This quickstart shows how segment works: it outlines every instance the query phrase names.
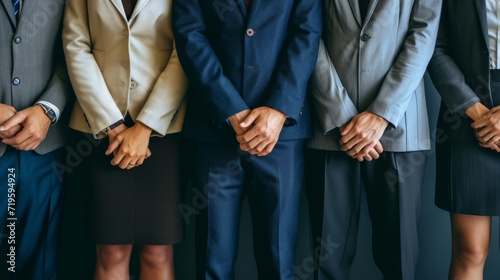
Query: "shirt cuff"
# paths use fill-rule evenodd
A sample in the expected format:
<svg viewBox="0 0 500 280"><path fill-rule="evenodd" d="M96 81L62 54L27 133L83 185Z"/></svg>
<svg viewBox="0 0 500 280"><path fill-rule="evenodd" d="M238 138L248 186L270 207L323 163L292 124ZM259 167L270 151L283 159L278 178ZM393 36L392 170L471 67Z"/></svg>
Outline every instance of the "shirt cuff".
<svg viewBox="0 0 500 280"><path fill-rule="evenodd" d="M49 108L54 112L55 116L55 120L53 124L56 124L58 121L60 117L60 111L56 106L49 102L45 101L39 101L34 105L42 105Z"/></svg>

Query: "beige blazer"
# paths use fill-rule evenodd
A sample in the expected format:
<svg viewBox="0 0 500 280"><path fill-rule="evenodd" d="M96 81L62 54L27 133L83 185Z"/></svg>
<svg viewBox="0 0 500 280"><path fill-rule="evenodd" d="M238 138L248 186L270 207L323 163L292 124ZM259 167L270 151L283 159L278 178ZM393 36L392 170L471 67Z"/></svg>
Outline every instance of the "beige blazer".
<svg viewBox="0 0 500 280"><path fill-rule="evenodd" d="M181 131L185 113L185 94L187 87L187 79L180 64L175 47L172 19L172 0L138 0L131 18L127 20L121 0L67 0L65 11L63 33L63 42L69 74L77 99L70 121L70 127L77 130L91 133L98 139L97 134L123 118L128 112L133 120L141 122L154 130L154 135L160 136Z"/></svg>

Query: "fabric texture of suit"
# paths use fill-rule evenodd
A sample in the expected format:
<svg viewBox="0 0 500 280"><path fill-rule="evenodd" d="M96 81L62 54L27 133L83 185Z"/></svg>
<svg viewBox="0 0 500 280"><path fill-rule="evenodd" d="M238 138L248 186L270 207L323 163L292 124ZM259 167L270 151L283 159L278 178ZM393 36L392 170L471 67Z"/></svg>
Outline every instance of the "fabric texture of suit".
<svg viewBox="0 0 500 280"><path fill-rule="evenodd" d="M309 147L327 150L340 150L339 140L340 134L337 128L347 123L355 116L365 110L385 118L390 124L380 141L385 151L398 152L425 150L431 149L423 80L423 76L434 49L439 21L439 0L402 1L398 0L371 0L365 21L361 22L358 0L340 1L325 0L323 7L324 20L323 31L324 44L321 44L318 57L318 63L312 76L310 92L315 110L313 125L314 133L313 139L309 143Z"/></svg>
<svg viewBox="0 0 500 280"><path fill-rule="evenodd" d="M361 19L360 0L323 0L323 41L320 45L318 61L309 86L312 109L314 136L308 143L306 170L306 182L315 247L321 248L321 241L332 242L339 247L332 251L322 250L317 260L319 268L315 272L315 280L334 280L348 279L356 248L361 187L365 189L372 223L373 256L375 262L384 275L384 279L414 279L418 253L417 227L420 215L420 191L425 169L425 157L422 151L430 149L430 137L426 106L423 77L434 50L438 30L441 0L370 0L365 19ZM389 124L380 141L384 149L378 160L359 162L340 150L340 133L338 128L348 123L357 115L366 111L386 119Z"/></svg>
<svg viewBox="0 0 500 280"><path fill-rule="evenodd" d="M252 214L254 233L254 253L257 263L259 280L293 279L294 250L296 242L298 226L298 213L304 161L303 140L310 136L309 113L306 101L306 90L308 81L315 64L321 32L321 5L319 0L280 0L274 1L252 0L247 8L244 1L223 0L219 1L185 0L174 0L175 33L181 62L190 80L189 106L183 131L185 136L194 140L195 161L192 171L194 185L208 201L201 214L197 218L197 279L234 279L234 265L237 251L239 222L243 198L248 197ZM253 109L267 106L285 113L289 118L273 151L265 157L256 157L240 150L234 131L227 121L230 116L246 109Z"/></svg>
<svg viewBox="0 0 500 280"><path fill-rule="evenodd" d="M466 142L478 142L470 125L472 121L464 112L477 102L482 102L487 108L492 108L492 100L490 90L490 64L488 34L485 4L485 0L463 1L449 1L445 0L443 4L443 13L440 26L440 30L434 54L429 66L429 73L436 88L441 96L443 101L438 122L439 141Z"/></svg>
<svg viewBox="0 0 500 280"><path fill-rule="evenodd" d="M45 154L63 146L66 142L67 123L69 110L65 110L68 102L73 96L64 61L64 56L60 38L62 17L65 0L52 0L48 1L34 0L25 1L18 24L16 21L11 0L1 0L0 17L0 30L2 38L0 42L0 103L10 105L19 111L34 105L39 101L48 101L58 108L61 113L61 118L56 125L51 126L45 139L35 150L39 154ZM0 142L0 155L4 153L7 146ZM20 80L19 86L12 83L16 77Z"/></svg>
<svg viewBox="0 0 500 280"><path fill-rule="evenodd" d="M303 139L310 136L309 111L305 96L306 87L317 56L316 44L321 28L320 17L316 8L311 3L319 0L287 1L273 1L272 4L262 0L253 0L248 9L243 1L177 1L175 22L176 37L179 47L179 54L184 69L189 77L191 85L189 91L190 103L185 122L184 135L195 140L201 138L207 142L218 142L234 138L234 132L225 126L225 121L231 116L243 110L266 106L276 109L286 114L293 120L289 127L284 128L280 136L280 140L290 140ZM275 13L278 8L282 13Z"/></svg>
<svg viewBox="0 0 500 280"><path fill-rule="evenodd" d="M105 1L91 0L70 0L66 6L63 39L69 74L78 100L75 105L69 125L76 130L92 133L95 137L100 132L125 117L128 111L134 122L139 121L154 130L154 135L160 136L181 131L186 108L185 95L187 80L179 61L174 40L172 21L171 1L139 0L129 20L128 20L120 0ZM95 13L87 13L88 10L99 11ZM151 23L151 18L159 19Z"/></svg>
<svg viewBox="0 0 500 280"><path fill-rule="evenodd" d="M70 110L66 108L73 96L66 70L61 40L61 26L65 0L25 0L17 22L14 13L12 0L0 0L0 103L10 105L19 111L35 105L39 101L49 102L59 110L61 115L57 124L50 126L45 139L34 151L20 151L0 143L0 169L5 181L0 187L0 192L4 194L0 199L0 230L5 238L1 238L0 245L1 279L26 279L55 280L57 272L59 232L62 210L62 199L63 179L54 167L56 162L64 164L64 152L61 147L66 143L68 115ZM7 218L13 218L13 213L8 213L9 200L7 179L10 168L15 179L13 184L15 204L15 244L8 243L7 238L10 234L10 229L5 226L11 223ZM16 259L15 274L7 271L7 254L14 244L16 250Z"/></svg>

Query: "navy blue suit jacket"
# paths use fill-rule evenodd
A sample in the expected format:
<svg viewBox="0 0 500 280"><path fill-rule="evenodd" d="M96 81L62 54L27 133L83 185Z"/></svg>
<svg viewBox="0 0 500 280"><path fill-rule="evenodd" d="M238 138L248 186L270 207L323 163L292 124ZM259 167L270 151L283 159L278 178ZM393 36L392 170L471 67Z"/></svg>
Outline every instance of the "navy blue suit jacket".
<svg viewBox="0 0 500 280"><path fill-rule="evenodd" d="M234 139L234 132L226 121L231 116L243 110L266 106L279 110L289 116L288 124L281 133L280 140L292 140L310 137L309 113L305 96L308 81L316 62L322 25L321 20L321 0L252 0L250 7L246 7L244 0L174 0L174 25L176 44L180 60L190 82L188 109L183 131L188 138L206 142L219 142L229 139Z"/></svg>

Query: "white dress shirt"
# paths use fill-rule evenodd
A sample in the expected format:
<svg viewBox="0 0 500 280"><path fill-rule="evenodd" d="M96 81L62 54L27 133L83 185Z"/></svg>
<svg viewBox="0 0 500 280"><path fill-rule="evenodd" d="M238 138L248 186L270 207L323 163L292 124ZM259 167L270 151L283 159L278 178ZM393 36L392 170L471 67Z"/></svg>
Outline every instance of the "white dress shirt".
<svg viewBox="0 0 500 280"><path fill-rule="evenodd" d="M499 69L500 65L500 45L499 47L500 42L499 37L500 39L500 0L486 0L486 10L487 14L488 34L489 41L490 59L490 69Z"/></svg>

